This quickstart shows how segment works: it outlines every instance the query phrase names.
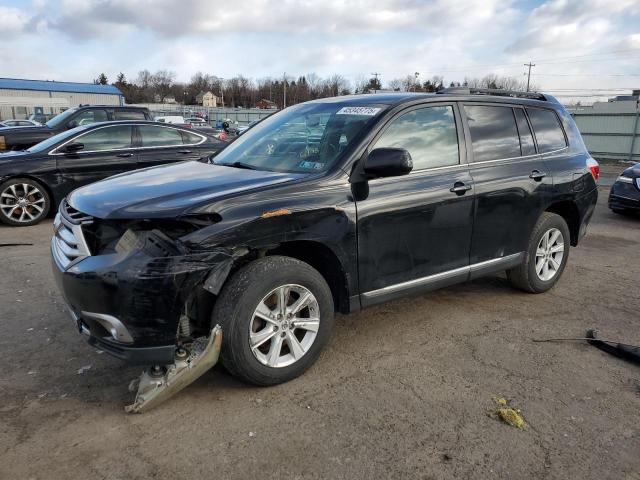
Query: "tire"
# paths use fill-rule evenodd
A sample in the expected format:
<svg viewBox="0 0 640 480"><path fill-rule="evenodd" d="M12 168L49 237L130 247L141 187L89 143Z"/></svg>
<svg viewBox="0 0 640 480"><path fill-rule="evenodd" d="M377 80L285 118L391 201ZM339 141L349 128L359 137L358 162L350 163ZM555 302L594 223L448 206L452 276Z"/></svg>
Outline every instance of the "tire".
<svg viewBox="0 0 640 480"><path fill-rule="evenodd" d="M30 178L14 178L4 182L0 186L0 221L6 224L14 226L29 226L37 224L48 215L51 205L51 201L47 190L38 182ZM19 203L26 202L21 206Z"/></svg>
<svg viewBox="0 0 640 480"><path fill-rule="evenodd" d="M532 293L544 293L553 287L562 275L569 256L570 242L570 233L566 221L559 215L545 211L538 220L532 231L524 260L520 265L507 271L507 277L513 286L524 291ZM546 248L542 242L546 235L547 242L553 239L557 231L560 235ZM556 242L562 242L562 250L560 250ZM559 252L563 253L560 258Z"/></svg>
<svg viewBox="0 0 640 480"><path fill-rule="evenodd" d="M320 273L304 262L285 256L270 256L256 260L236 272L224 286L217 300L212 313L212 325L220 324L223 332L221 359L224 366L231 374L246 382L260 386L268 386L286 382L300 375L314 363L329 340L333 324L334 304L330 288ZM295 317L288 321L286 315L280 320L276 317L281 303L295 308L295 302L303 297L308 299L310 306L302 308ZM277 303L281 287L289 285L288 301ZM260 345L261 334L267 336L274 334ZM255 341L256 348L251 348L250 341ZM261 307L260 316L256 316L259 305ZM298 340L297 348L291 334ZM309 323L302 328L300 322ZM310 293L315 303L305 293ZM301 355L300 347L306 349ZM275 316L267 321L266 316ZM318 318L318 323L311 320Z"/></svg>

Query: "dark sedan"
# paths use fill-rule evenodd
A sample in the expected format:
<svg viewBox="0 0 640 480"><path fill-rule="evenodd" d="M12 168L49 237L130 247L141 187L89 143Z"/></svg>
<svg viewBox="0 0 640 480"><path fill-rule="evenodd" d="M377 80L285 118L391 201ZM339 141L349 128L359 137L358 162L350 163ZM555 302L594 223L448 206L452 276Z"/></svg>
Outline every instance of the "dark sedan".
<svg viewBox="0 0 640 480"><path fill-rule="evenodd" d="M623 171L612 186L609 197L608 204L610 209L617 213L625 213L633 211L640 212L640 162Z"/></svg>
<svg viewBox="0 0 640 480"><path fill-rule="evenodd" d="M54 136L26 150L0 153L0 222L16 226L26 226L38 223L67 195L74 189L119 173L141 168L181 161L200 159L218 153L227 143L199 132L159 123L138 121L117 121L92 124L72 129Z"/></svg>

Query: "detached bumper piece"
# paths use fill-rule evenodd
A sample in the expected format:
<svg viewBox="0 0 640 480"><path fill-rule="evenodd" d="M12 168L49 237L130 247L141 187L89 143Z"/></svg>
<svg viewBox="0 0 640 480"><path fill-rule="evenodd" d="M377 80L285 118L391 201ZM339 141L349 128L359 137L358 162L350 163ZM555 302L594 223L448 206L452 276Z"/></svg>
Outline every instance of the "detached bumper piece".
<svg viewBox="0 0 640 480"><path fill-rule="evenodd" d="M222 328L217 324L212 330L210 336L197 339L192 343L190 351L177 351L174 363L164 368L156 366L144 371L139 379L134 380L129 387L130 391L138 390L133 404L125 407L125 411L129 413L142 413L160 404L186 387L214 366L218 362L222 339Z"/></svg>

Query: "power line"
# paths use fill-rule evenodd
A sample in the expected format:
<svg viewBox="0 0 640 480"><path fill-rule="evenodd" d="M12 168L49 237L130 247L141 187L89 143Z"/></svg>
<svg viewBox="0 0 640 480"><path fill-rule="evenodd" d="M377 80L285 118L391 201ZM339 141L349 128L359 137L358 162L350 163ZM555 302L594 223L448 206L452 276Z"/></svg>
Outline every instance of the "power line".
<svg viewBox="0 0 640 480"><path fill-rule="evenodd" d="M634 74L636 73L630 74L570 74L548 73L534 73L533 76L544 76L567 77L640 77L640 74Z"/></svg>

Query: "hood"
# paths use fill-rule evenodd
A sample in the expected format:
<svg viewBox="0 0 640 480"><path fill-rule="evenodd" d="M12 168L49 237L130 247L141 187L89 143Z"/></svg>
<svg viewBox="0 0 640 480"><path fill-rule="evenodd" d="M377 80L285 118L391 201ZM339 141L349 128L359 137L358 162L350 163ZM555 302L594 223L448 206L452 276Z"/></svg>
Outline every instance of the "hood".
<svg viewBox="0 0 640 480"><path fill-rule="evenodd" d="M221 166L193 161L144 169L111 177L78 189L70 194L68 201L73 208L92 216L104 219L121 219L166 218L179 216L191 209L230 196L235 196L251 190L294 180L306 176L302 174L280 173Z"/></svg>
<svg viewBox="0 0 640 480"><path fill-rule="evenodd" d="M0 163L3 161L13 160L17 160L23 157L29 157L33 153L22 150L9 150L7 151L0 151Z"/></svg>
<svg viewBox="0 0 640 480"><path fill-rule="evenodd" d="M40 126L16 127L8 127L0 128L0 135L7 136L17 135L22 134L27 134L31 135L35 134L50 135L51 133L51 129L45 125Z"/></svg>
<svg viewBox="0 0 640 480"><path fill-rule="evenodd" d="M622 176L623 175L631 177L640 177L640 163L638 163L626 169L622 172Z"/></svg>

